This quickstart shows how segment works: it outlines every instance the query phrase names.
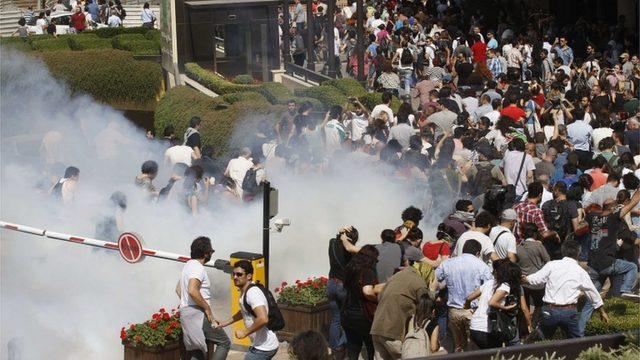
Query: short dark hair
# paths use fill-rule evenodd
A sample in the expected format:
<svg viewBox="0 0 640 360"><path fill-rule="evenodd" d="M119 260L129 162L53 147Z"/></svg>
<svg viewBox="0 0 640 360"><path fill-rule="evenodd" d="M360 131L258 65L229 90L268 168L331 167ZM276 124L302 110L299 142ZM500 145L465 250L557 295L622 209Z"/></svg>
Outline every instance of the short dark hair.
<svg viewBox="0 0 640 360"><path fill-rule="evenodd" d="M528 198L536 198L542 195L543 191L543 187L541 183L537 181L535 181L528 185L527 189L528 191Z"/></svg>
<svg viewBox="0 0 640 360"><path fill-rule="evenodd" d="M388 103L392 100L392 96L391 92L386 91L382 93L382 103Z"/></svg>
<svg viewBox="0 0 640 360"><path fill-rule="evenodd" d="M577 259L581 251L581 246L578 242L571 240L567 240L562 243L561 248L561 252L564 257L569 257L575 259Z"/></svg>
<svg viewBox="0 0 640 360"><path fill-rule="evenodd" d="M640 180L632 173L628 173L622 177L622 181L625 188L625 189L630 190L637 190L640 185Z"/></svg>
<svg viewBox="0 0 640 360"><path fill-rule="evenodd" d="M316 331L308 330L299 333L294 336L290 344L290 350L296 359L328 360L330 357L327 350L329 346L323 335Z"/></svg>
<svg viewBox="0 0 640 360"><path fill-rule="evenodd" d="M80 172L78 168L73 166L70 166L65 169L64 178L70 178L73 176L78 176Z"/></svg>
<svg viewBox="0 0 640 360"><path fill-rule="evenodd" d="M472 201L465 199L460 199L462 200L458 200L455 205L455 210L460 211L464 211L466 212L468 207L471 205L473 205Z"/></svg>
<svg viewBox="0 0 640 360"><path fill-rule="evenodd" d="M190 127L194 128L199 125L201 124L201 119L199 117L195 116L191 118L189 124Z"/></svg>
<svg viewBox="0 0 640 360"><path fill-rule="evenodd" d="M165 127L163 131L163 136L165 137L169 137L175 134L175 129L173 125L169 125Z"/></svg>
<svg viewBox="0 0 640 360"><path fill-rule="evenodd" d="M330 109L330 117L333 119L335 119L339 117L342 113L343 112L343 108L339 105L333 105Z"/></svg>
<svg viewBox="0 0 640 360"><path fill-rule="evenodd" d="M516 138L512 140L513 146L515 150L524 152L526 148L525 142L520 138Z"/></svg>
<svg viewBox="0 0 640 360"><path fill-rule="evenodd" d="M383 242L395 242L395 233L393 230L389 229L386 229L382 231L380 236Z"/></svg>
<svg viewBox="0 0 640 360"><path fill-rule="evenodd" d="M482 250L482 246L479 241L478 241L474 239L469 239L464 243L463 247L462 252L466 254L471 254L475 256L477 254Z"/></svg>
<svg viewBox="0 0 640 360"><path fill-rule="evenodd" d="M475 221L475 226L478 227L484 228L488 228L492 227L495 223L495 217L490 213L486 211L483 211L476 216Z"/></svg>
<svg viewBox="0 0 640 360"><path fill-rule="evenodd" d="M191 246L191 250L190 254L192 259L200 259L205 258L207 253L213 251L210 238L203 236L199 236L192 242Z"/></svg>
<svg viewBox="0 0 640 360"><path fill-rule="evenodd" d="M254 270L253 266L249 260L240 260L236 262L233 265L234 268L240 268L244 270L245 274L246 275L253 274Z"/></svg>
<svg viewBox="0 0 640 360"><path fill-rule="evenodd" d="M147 160L142 164L141 168L141 172L144 174L157 174L158 170L158 165L155 161L151 160Z"/></svg>
<svg viewBox="0 0 640 360"><path fill-rule="evenodd" d="M422 230L417 227L413 227L415 228L410 229L406 237L407 240L411 241L415 241L424 239L423 233Z"/></svg>
<svg viewBox="0 0 640 360"><path fill-rule="evenodd" d="M565 195L567 194L567 186L564 182L560 181L554 184L556 185L553 186L553 190Z"/></svg>

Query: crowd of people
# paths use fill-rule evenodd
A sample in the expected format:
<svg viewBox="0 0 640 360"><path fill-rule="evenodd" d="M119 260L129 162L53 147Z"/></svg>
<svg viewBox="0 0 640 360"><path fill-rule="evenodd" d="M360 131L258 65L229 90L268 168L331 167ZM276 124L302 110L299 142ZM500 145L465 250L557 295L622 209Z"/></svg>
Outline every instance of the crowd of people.
<svg viewBox="0 0 640 360"><path fill-rule="evenodd" d="M31 35L41 35L46 34L57 36L58 32L57 25L68 25L67 33L73 34L106 26L111 27L121 27L127 14L120 0L109 1L103 0L59 0L49 8L43 9L36 13L30 5L18 22L18 27L12 35L26 38ZM140 17L143 26L151 29L155 27L156 17L148 2L145 1ZM71 12L68 20L57 17L59 13L64 15Z"/></svg>

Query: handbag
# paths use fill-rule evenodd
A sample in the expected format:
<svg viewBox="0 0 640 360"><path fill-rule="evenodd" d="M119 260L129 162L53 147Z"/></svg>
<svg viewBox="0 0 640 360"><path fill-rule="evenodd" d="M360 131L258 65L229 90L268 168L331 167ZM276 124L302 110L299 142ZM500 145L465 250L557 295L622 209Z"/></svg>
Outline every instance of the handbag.
<svg viewBox="0 0 640 360"><path fill-rule="evenodd" d="M511 315L501 310L491 309L488 315L489 323L489 330L492 335L497 339L502 342L506 342L514 338L517 334L517 327L515 324Z"/></svg>

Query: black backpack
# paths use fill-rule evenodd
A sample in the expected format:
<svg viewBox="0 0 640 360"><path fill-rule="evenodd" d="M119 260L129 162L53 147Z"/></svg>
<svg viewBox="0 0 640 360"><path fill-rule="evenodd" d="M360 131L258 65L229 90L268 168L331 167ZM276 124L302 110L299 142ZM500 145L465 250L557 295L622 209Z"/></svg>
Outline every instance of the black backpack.
<svg viewBox="0 0 640 360"><path fill-rule="evenodd" d="M549 229L557 232L561 240L565 239L569 232L569 225L571 220L568 213L562 203L555 200L551 200L544 204L546 205L542 207L544 217Z"/></svg>
<svg viewBox="0 0 640 360"><path fill-rule="evenodd" d="M285 322L281 312L278 307L277 302L271 291L266 288L260 283L251 283L245 293L243 300L243 306L252 316L256 317L256 315L252 308L248 305L246 295L251 288L256 287L260 289L266 297L268 305L268 319L267 328L272 331L278 331L283 329L285 325Z"/></svg>
<svg viewBox="0 0 640 360"><path fill-rule="evenodd" d="M413 62L414 61L413 56L411 52L408 48L404 48L402 51L401 57L400 60L402 65L411 65Z"/></svg>
<svg viewBox="0 0 640 360"><path fill-rule="evenodd" d="M259 186L257 183L256 175L256 171L254 168L250 168L245 174L242 184L242 189L244 194L251 196L253 196L257 194L259 190Z"/></svg>
<svg viewBox="0 0 640 360"><path fill-rule="evenodd" d="M473 180L473 186L470 190L472 193L472 195L478 195L483 194L492 187L495 183L493 177L491 173L494 165L490 163L488 164L480 164L476 165L477 172Z"/></svg>

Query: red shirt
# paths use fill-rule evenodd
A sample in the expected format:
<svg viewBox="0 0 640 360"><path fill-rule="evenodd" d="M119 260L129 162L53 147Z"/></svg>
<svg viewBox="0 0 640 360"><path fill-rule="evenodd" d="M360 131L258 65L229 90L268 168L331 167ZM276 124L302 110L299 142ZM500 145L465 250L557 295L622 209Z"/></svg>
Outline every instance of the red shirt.
<svg viewBox="0 0 640 360"><path fill-rule="evenodd" d="M471 49L473 53L473 61L474 63L479 62L485 62L487 58L486 51L487 47L486 44L480 41L478 41L472 45Z"/></svg>
<svg viewBox="0 0 640 360"><path fill-rule="evenodd" d="M503 116L506 116L510 118L515 122L519 121L520 117L524 119L526 115L523 109L520 108L515 105L512 104L508 106L507 107L503 108L500 114Z"/></svg>
<svg viewBox="0 0 640 360"><path fill-rule="evenodd" d="M430 258L428 259L436 261L439 255L446 256L450 256L450 247L448 243L443 241L439 242L429 242L425 243L422 250L425 257Z"/></svg>
<svg viewBox="0 0 640 360"><path fill-rule="evenodd" d="M86 20L86 19L85 15L81 12L80 13L76 13L74 14L70 17L70 21L73 27L77 30L81 31L85 29L86 25L85 26Z"/></svg>
<svg viewBox="0 0 640 360"><path fill-rule="evenodd" d="M608 174L602 172L600 169L596 168L597 169L592 170L589 174L593 180L593 183L590 189L590 191L594 191L605 184L606 184L608 178Z"/></svg>

